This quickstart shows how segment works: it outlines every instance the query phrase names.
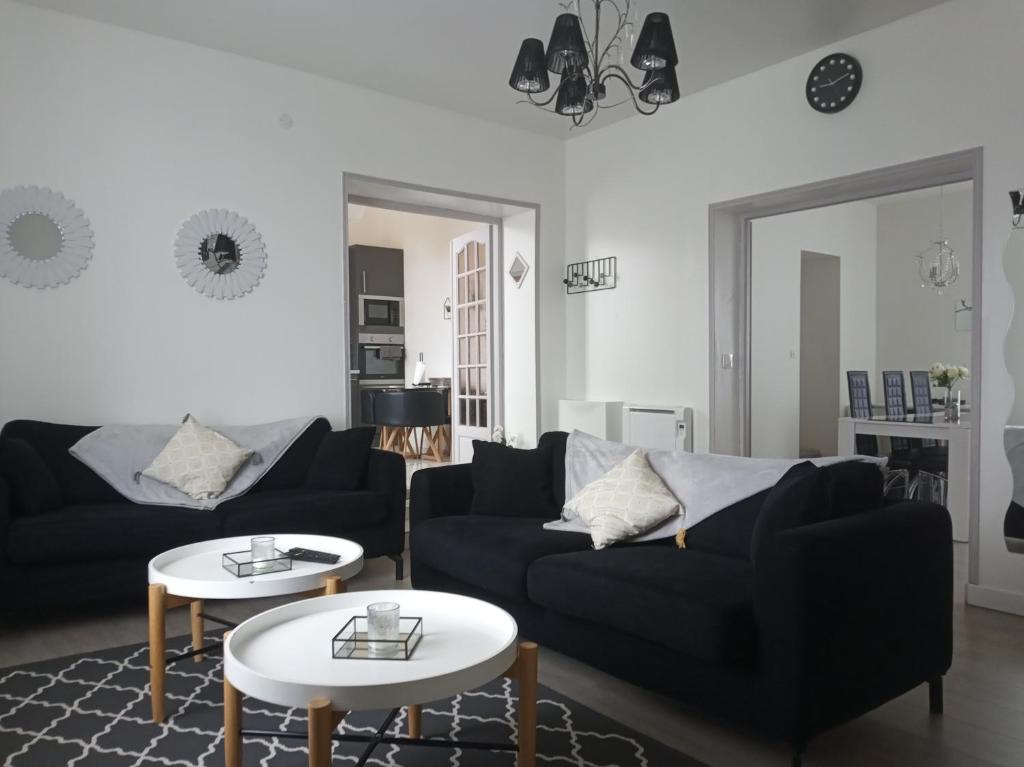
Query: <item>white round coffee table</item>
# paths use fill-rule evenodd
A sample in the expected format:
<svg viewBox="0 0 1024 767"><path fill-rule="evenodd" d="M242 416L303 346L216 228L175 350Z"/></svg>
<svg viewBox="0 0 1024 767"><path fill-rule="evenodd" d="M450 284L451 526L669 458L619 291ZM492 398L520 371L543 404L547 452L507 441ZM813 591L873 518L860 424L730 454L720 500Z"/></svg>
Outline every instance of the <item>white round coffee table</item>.
<svg viewBox="0 0 1024 767"><path fill-rule="evenodd" d="M455 594L409 590L337 594L284 605L250 618L231 631L224 645L225 724L225 758L227 767L240 766L242 737L307 737L311 767L329 766L332 740L366 743L362 765L378 744L449 746L455 748L517 751L519 767L531 767L535 764L537 645L518 642L518 625L508 613L489 603ZM420 704L472 690L502 675L519 681L519 744L420 739ZM422 618L423 636L408 660L333 658L332 639L353 616L365 616L368 603L398 602L403 616ZM309 710L308 733L286 733L245 730L241 722L241 696L245 694L269 703ZM335 734L335 730L349 710L392 709L390 714L374 736ZM409 707L409 738L385 735L402 707Z"/></svg>
<svg viewBox="0 0 1024 767"><path fill-rule="evenodd" d="M286 595L315 596L344 592L344 581L357 575L363 567L363 548L356 543L342 538L307 534L274 534L276 548L283 551L296 547L338 554L340 558L336 564L294 561L290 570L238 577L223 567L223 554L249 550L252 536L241 536L204 541L175 548L154 557L149 564L149 643L152 713L154 722L162 722L165 714L165 685L166 665L191 657L200 662L204 652L220 645L205 647L203 637L204 619L230 627L235 625L203 612L205 599L249 599ZM165 646L166 638L165 617L168 609L190 604L193 651L167 658Z"/></svg>

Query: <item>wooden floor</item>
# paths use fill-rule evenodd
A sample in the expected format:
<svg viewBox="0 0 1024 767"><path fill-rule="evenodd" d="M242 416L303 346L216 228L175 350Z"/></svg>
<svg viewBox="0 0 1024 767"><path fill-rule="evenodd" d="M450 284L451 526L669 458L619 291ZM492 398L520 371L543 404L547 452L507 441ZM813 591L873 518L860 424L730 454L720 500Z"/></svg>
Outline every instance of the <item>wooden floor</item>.
<svg viewBox="0 0 1024 767"><path fill-rule="evenodd" d="M929 716L926 687L919 688L866 716L833 731L813 741L804 759L806 767L884 767L979 767L1024 765L1024 619L961 604L966 566L966 546L957 545L956 657L945 683L945 715L938 717ZM566 657L541 650L540 682L613 718L713 766L788 767L789 754L784 745L766 741L700 715L658 695L613 678ZM146 597L141 593L137 604L113 609L65 614L30 620L0 616L0 667L143 641L147 638ZM392 562L372 559L350 589L395 588ZM216 614L237 621L286 600L274 599L249 602L217 603ZM168 616L169 636L188 632L187 609L178 609Z"/></svg>

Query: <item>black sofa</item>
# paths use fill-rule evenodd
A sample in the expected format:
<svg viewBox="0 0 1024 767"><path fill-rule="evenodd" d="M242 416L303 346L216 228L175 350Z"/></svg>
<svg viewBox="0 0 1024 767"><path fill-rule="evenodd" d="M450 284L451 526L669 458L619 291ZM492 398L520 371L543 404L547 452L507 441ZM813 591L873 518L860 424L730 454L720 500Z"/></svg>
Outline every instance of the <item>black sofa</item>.
<svg viewBox="0 0 1024 767"><path fill-rule="evenodd" d="M394 453L368 449L369 439L352 432L332 432L327 419L315 420L247 494L218 505L214 511L137 504L127 500L67 450L95 427L64 425L25 420L9 421L0 432L0 609L20 609L143 595L147 584L147 561L158 553L180 545L225 536L280 532L334 535L356 541L364 548L366 557L390 556L396 562L396 577L401 578L405 533L405 459Z"/></svg>
<svg viewBox="0 0 1024 767"><path fill-rule="evenodd" d="M729 719L792 744L796 765L808 741L821 732L860 715L927 681L932 712L942 711L942 677L951 665L953 590L951 522L946 508L921 502L885 503L879 470L865 464L847 463L825 470L802 464L807 479L785 477L776 487L734 505L689 529L684 551L669 540L592 550L588 535L543 530L539 516L488 516L469 512L474 496L473 466L465 465L420 470L412 479L410 552L413 586L474 596L501 606L515 617L524 636L634 683L675 696L709 714ZM548 433L540 441L551 453L553 508L563 505L565 434ZM811 511L828 508L812 522L792 502L794 491Z"/></svg>

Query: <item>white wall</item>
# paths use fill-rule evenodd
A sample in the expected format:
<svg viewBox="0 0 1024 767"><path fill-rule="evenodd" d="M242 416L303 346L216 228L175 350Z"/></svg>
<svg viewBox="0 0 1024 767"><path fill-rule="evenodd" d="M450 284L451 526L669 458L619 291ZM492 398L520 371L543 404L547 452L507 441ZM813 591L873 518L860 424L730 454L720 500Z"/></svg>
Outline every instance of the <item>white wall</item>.
<svg viewBox="0 0 1024 767"><path fill-rule="evenodd" d="M406 368L406 382L411 384L418 355L423 352L428 377L452 377L452 319L444 319L443 302L452 295L450 240L482 227L479 223L355 205L349 207L349 243L401 249L404 253Z"/></svg>
<svg viewBox="0 0 1024 767"><path fill-rule="evenodd" d="M972 293L972 192L969 188L946 191L943 196L944 234L961 263L961 275L957 282L939 294L931 288L922 288L917 261L913 256L938 237L938 196L925 198L913 197L878 205L878 264L877 271L878 315L877 338L878 370L926 370L936 361L971 366L971 333L954 331L953 312L963 298L970 304ZM964 382L965 396L970 384ZM880 386L880 379L875 377L876 386Z"/></svg>
<svg viewBox="0 0 1024 767"><path fill-rule="evenodd" d="M91 220L96 236L95 258L78 280L57 290L29 290L0 280L0 421L22 417L81 423L175 421L188 411L209 422L246 423L321 412L340 425L344 420L345 351L342 258L342 175L343 171L540 204L541 214L542 364L547 423L555 424L557 400L564 396L564 335L559 276L563 269L564 142L531 134L248 59L0 0L0 189L19 184L48 185L74 200ZM171 252L178 228L194 211L223 206L247 216L263 235L269 260L262 284L241 300L219 302L197 294L179 277ZM290 131L278 124L282 112L295 119Z"/></svg>
<svg viewBox="0 0 1024 767"><path fill-rule="evenodd" d="M799 457L800 385L801 253L806 250L840 258L840 369L875 369L875 295L876 209L871 203L857 202L760 219L753 222L751 293L751 455L759 457ZM840 407L849 404L845 387L840 387Z"/></svg>
<svg viewBox="0 0 1024 767"><path fill-rule="evenodd" d="M505 403L504 420L507 434L517 436L521 447L533 447L538 439L536 415L537 410L536 391L537 372L534 352L537 331L535 306L537 290L536 250L534 232L536 215L532 210L505 218L503 222L504 235L502 277L504 288L505 350L504 371ZM516 288L507 271L518 252L529 265L529 270L521 287Z"/></svg>
<svg viewBox="0 0 1024 767"><path fill-rule="evenodd" d="M1020 128L1024 121L1024 98L1006 97L1019 91L1017 62L1024 33L1024 4L1016 0L951 0L929 10L829 47L856 55L865 67L865 83L856 103L839 115L818 115L805 103L804 86L808 71L826 51L818 50L684 99L652 117L635 117L570 140L567 149L567 260L619 255L621 287L566 302L568 397L683 402L695 406L697 448L708 446L708 208L709 204L979 146L985 147L984 186L983 358L981 480L980 580L990 600L1014 600L1000 591L1024 593L1024 557L1006 553L1000 528L1012 485L1002 446L1002 428L1011 405L1012 388L1003 363L1003 343L1012 306L1000 256L1009 235L1007 190L1021 186L1024 170Z"/></svg>

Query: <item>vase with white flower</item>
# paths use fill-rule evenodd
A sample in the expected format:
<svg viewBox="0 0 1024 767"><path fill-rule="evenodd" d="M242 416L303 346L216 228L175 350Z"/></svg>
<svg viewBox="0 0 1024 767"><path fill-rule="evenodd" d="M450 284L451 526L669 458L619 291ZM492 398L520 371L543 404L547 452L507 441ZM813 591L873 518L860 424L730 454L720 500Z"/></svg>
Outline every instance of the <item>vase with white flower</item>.
<svg viewBox="0 0 1024 767"><path fill-rule="evenodd" d="M944 417L947 422L959 420L959 392L954 401L953 388L958 382L969 378L969 371L967 367L942 363L934 363L929 370L930 379L934 385L945 388L944 407Z"/></svg>

